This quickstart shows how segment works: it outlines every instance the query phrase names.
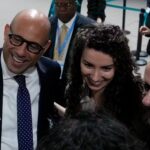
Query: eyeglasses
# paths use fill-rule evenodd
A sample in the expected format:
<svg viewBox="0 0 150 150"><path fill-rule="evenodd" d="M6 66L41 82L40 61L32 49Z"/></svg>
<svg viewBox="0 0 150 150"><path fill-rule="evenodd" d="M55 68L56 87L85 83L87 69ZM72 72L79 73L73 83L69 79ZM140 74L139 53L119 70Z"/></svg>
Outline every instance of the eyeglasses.
<svg viewBox="0 0 150 150"><path fill-rule="evenodd" d="M150 89L150 85L148 83L144 83L144 87L145 91L149 91Z"/></svg>
<svg viewBox="0 0 150 150"><path fill-rule="evenodd" d="M58 7L70 8L73 4L68 2L69 3L65 3L55 2L55 5Z"/></svg>
<svg viewBox="0 0 150 150"><path fill-rule="evenodd" d="M31 42L18 35L14 34L10 33L12 34L7 35L9 36L9 40L11 44L18 47L19 46L20 46L25 42L27 45L27 50L32 53L37 54L38 54L43 50L45 49L39 44L35 42Z"/></svg>

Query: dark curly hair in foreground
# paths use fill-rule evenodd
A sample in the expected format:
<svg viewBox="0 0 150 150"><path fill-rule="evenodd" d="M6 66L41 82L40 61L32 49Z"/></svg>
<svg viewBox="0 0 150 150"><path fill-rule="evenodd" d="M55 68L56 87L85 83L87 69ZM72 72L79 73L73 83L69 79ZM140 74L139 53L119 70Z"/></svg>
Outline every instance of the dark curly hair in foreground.
<svg viewBox="0 0 150 150"><path fill-rule="evenodd" d="M81 98L81 94L83 91L82 85L83 81L81 73L80 62L83 52L85 48L92 48L98 51L108 55L112 57L114 62L115 68L115 75L113 79L106 88L104 92L105 100L103 106L106 110L112 114L118 119L125 124L130 127L132 123L136 116L140 116L142 93L143 90L142 81L139 74L137 72L137 68L132 58L128 44L128 40L122 31L119 26L107 24L108 25L96 25L86 26L80 29L77 33L74 42L74 46L72 52L71 59L70 57L71 62L68 74L68 79L69 83L66 92L66 98L68 102L68 106L66 116L71 116L75 114L79 111Z"/></svg>
<svg viewBox="0 0 150 150"><path fill-rule="evenodd" d="M115 120L108 117L103 114L98 114L85 112L81 112L72 118L63 120L58 126L50 131L49 135L41 140L37 150L146 150L146 148L144 144L131 135L125 126L124 126Z"/></svg>

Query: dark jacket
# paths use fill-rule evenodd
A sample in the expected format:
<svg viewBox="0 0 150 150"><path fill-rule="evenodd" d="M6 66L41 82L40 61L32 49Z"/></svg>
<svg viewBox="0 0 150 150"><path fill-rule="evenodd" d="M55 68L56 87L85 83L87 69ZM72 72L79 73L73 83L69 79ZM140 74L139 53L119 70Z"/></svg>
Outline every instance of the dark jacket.
<svg viewBox="0 0 150 150"><path fill-rule="evenodd" d="M101 18L102 22L106 21L105 20L106 14L105 16L106 1L107 0L88 0L87 8L88 12L87 11L88 17L89 17L95 20L97 20L97 18Z"/></svg>
<svg viewBox="0 0 150 150"><path fill-rule="evenodd" d="M56 116L54 109L53 102L54 101L56 97L55 98L56 92L58 96L58 94L56 90L57 88L57 83L59 79L60 73L60 67L58 63L51 60L47 58L43 57L41 57L37 64L37 68L39 76L41 88L39 100L39 109L38 118L37 137L38 141L46 134L48 133L49 129L49 119L54 120ZM2 128L2 113L3 107L2 109L3 101L3 83L2 68L0 63L0 136L2 132L1 130ZM1 51L3 49L0 49L0 53ZM1 140L1 135L0 137L0 142ZM1 144L0 146L1 148Z"/></svg>
<svg viewBox="0 0 150 150"><path fill-rule="evenodd" d="M147 0L147 7L150 7L150 0Z"/></svg>

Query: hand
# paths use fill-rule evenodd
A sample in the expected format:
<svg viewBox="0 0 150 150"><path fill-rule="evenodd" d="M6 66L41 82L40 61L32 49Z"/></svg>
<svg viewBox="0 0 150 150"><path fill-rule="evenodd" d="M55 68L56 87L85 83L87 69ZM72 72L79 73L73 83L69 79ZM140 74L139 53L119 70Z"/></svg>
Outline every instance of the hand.
<svg viewBox="0 0 150 150"><path fill-rule="evenodd" d="M58 113L61 117L65 117L64 116L66 109L66 108L62 106L55 102L54 101L54 105L57 110L58 110Z"/></svg>
<svg viewBox="0 0 150 150"><path fill-rule="evenodd" d="M146 26L141 26L139 30L139 32L143 35L150 35L150 28L149 28Z"/></svg>
<svg viewBox="0 0 150 150"><path fill-rule="evenodd" d="M102 22L101 18L98 17L97 19L97 23L102 23Z"/></svg>

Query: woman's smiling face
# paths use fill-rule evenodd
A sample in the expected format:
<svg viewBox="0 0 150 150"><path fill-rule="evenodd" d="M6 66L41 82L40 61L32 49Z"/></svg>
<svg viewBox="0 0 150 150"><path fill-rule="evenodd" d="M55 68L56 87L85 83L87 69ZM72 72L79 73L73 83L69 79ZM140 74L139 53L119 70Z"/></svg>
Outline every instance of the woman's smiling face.
<svg viewBox="0 0 150 150"><path fill-rule="evenodd" d="M89 88L92 92L99 92L104 91L104 90L107 86L112 80L114 78L115 72L115 68L113 60L113 58L107 54L104 53L100 51L98 51L92 48L85 48L81 57L80 68L81 66L81 71L83 79L87 84Z"/></svg>

